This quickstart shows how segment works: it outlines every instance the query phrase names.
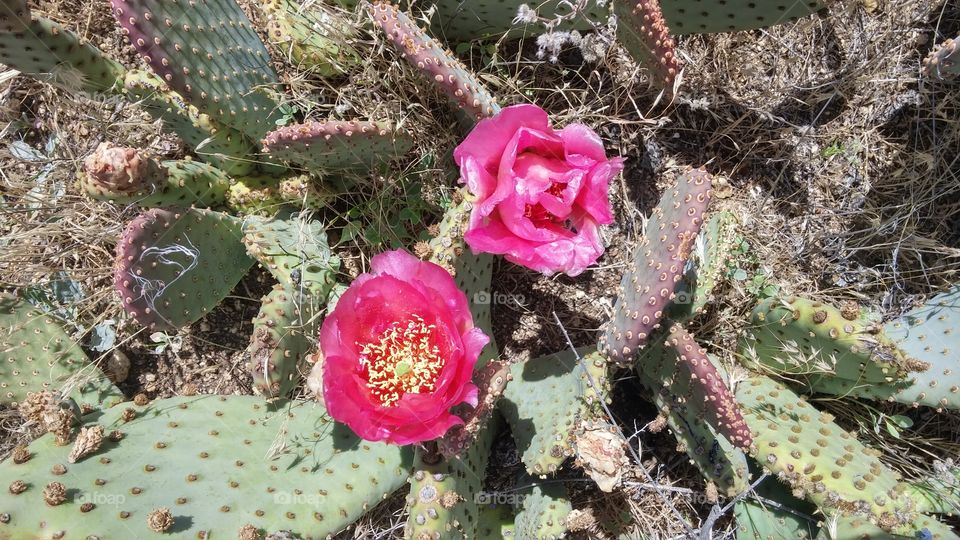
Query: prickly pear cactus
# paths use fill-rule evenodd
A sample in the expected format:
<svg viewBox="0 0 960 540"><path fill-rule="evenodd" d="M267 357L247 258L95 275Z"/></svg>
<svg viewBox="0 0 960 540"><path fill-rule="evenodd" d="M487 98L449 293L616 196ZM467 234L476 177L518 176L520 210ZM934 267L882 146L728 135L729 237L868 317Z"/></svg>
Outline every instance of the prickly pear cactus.
<svg viewBox="0 0 960 540"><path fill-rule="evenodd" d="M248 18L234 0L199 0L188 3L157 0L110 0L114 15L132 45L155 73L185 99L215 120L238 130L254 140L260 139L273 128L281 117L276 102L270 94L280 84L270 65L269 56Z"/></svg>
<svg viewBox="0 0 960 540"><path fill-rule="evenodd" d="M513 365L511 369L512 379L499 403L499 409L509 424L523 462L529 474L539 476L555 472L566 459L574 454L574 433L580 421L591 417L594 405L607 398L607 377L605 360L598 352L582 349L582 359L578 362L574 351L564 351Z"/></svg>
<svg viewBox="0 0 960 540"><path fill-rule="evenodd" d="M102 142L93 154L87 157L84 163L84 170L79 179L81 188L92 198L122 204L137 204L143 207L171 206L178 207L189 207L195 205L203 207L223 205L231 180L220 170L210 165L189 160L161 162L142 153L134 148L125 148Z"/></svg>
<svg viewBox="0 0 960 540"><path fill-rule="evenodd" d="M524 475L518 482L517 494L521 496L520 508L515 519L515 533L518 538L536 540L552 540L563 538L567 530L566 519L573 509L562 482L555 480L538 481L528 476Z"/></svg>
<svg viewBox="0 0 960 540"><path fill-rule="evenodd" d="M734 504L734 513L737 524L737 540L810 540L816 537L818 533L817 519L813 517L816 509L811 503L794 498L784 484L769 476L753 489L762 499L747 497Z"/></svg>
<svg viewBox="0 0 960 540"><path fill-rule="evenodd" d="M276 285L270 293L262 299L260 311L253 321L254 330L247 351L250 358L250 368L254 384L261 394L271 398L288 396L300 382L306 356L315 348L321 298L312 295L307 291L289 286Z"/></svg>
<svg viewBox="0 0 960 540"><path fill-rule="evenodd" d="M802 2L756 2L749 0L715 0L711 1L693 0L666 0L662 2L663 14L671 28L677 35L737 31L768 27L793 21L826 8L827 0L806 0Z"/></svg>
<svg viewBox="0 0 960 540"><path fill-rule="evenodd" d="M935 47L923 61L922 69L922 73L925 77L937 79L952 79L960 76L960 36L955 39L948 39Z"/></svg>
<svg viewBox="0 0 960 540"><path fill-rule="evenodd" d="M315 403L279 401L269 405L255 396L196 396L158 400L144 406L122 405L107 410L95 420L108 435L93 452L72 464L67 463L68 448L56 446L49 434L29 445L30 459L17 465L12 459L0 464L0 485L12 487L0 501L0 537L23 538L38 535L69 538L150 538L161 532L174 538L236 538L242 529L259 531L261 535L283 530L307 537L322 537L337 533L405 483L413 458L411 449L359 440L350 430L327 419L323 408ZM43 488L56 481L66 493L56 498ZM162 508L168 508L171 520L150 519Z"/></svg>
<svg viewBox="0 0 960 540"><path fill-rule="evenodd" d="M351 42L355 40L356 30L351 21L347 20L344 13L325 3L307 3L301 4L293 0L265 0L260 3L260 8L266 17L267 31L270 42L279 49L284 59L289 59L298 69L314 72L323 77L329 77L341 75L360 61L361 57Z"/></svg>
<svg viewBox="0 0 960 540"><path fill-rule="evenodd" d="M380 0L373 3L370 9L371 16L387 36L413 66L423 71L425 76L435 83L454 103L477 119L494 115L501 109L492 95L476 77L450 52L420 28L409 17L390 2Z"/></svg>
<svg viewBox="0 0 960 540"><path fill-rule="evenodd" d="M629 52L635 61L641 62L653 72L651 82L655 85L671 90L682 67L676 52L674 39L661 11L659 0L618 0L612 3L618 19L617 38Z"/></svg>
<svg viewBox="0 0 960 540"><path fill-rule="evenodd" d="M413 146L408 134L384 122L351 121L325 121L291 125L271 132L263 140L263 151L270 156L279 160L304 166L313 171L332 170L365 171L378 167L407 152Z"/></svg>
<svg viewBox="0 0 960 540"><path fill-rule="evenodd" d="M128 224L117 246L114 284L125 310L141 324L153 330L175 330L197 321L220 303L247 272L254 262L247 254L241 238L241 223L239 219L217 212L198 209L175 210L152 209L145 212Z"/></svg>
<svg viewBox="0 0 960 540"><path fill-rule="evenodd" d="M339 258L331 253L324 226L318 221L295 215L288 219L265 219L257 217L247 217L243 223L243 240L249 254L262 264L281 284L294 291L304 291L314 296L317 302L324 303L334 284L340 264Z"/></svg>
<svg viewBox="0 0 960 540"><path fill-rule="evenodd" d="M74 399L78 405L107 406L124 400L123 393L110 382L101 370L91 363L83 351L52 318L25 301L10 295L0 294L0 372L0 405L15 406L23 401L29 393L45 391L58 391L62 396Z"/></svg>
<svg viewBox="0 0 960 540"><path fill-rule="evenodd" d="M737 240L737 229L738 225L736 216L731 211L721 211L711 215L696 240L688 263L688 267L677 287L676 297L667 310L670 318L676 320L685 320L703 312L707 305L713 301L716 290L723 282L734 244Z"/></svg>
<svg viewBox="0 0 960 540"><path fill-rule="evenodd" d="M120 64L104 56L99 49L80 40L77 35L52 21L41 17L33 18L25 0L4 0L0 5L0 63L10 66L22 72L69 89L90 92L106 91L115 87L123 79L124 69Z"/></svg>
<svg viewBox="0 0 960 540"><path fill-rule="evenodd" d="M617 364L628 366L638 351L644 347L653 331L659 327L666 308L675 296L674 292L703 221L705 212L710 200L712 177L703 169L693 169L680 176L673 187L668 188L647 223L643 238L635 250L634 263L623 276L613 318L609 324L598 348Z"/></svg>
<svg viewBox="0 0 960 540"><path fill-rule="evenodd" d="M481 506L477 538L480 540L502 540L516 537L513 512L509 506L504 504L487 504Z"/></svg>

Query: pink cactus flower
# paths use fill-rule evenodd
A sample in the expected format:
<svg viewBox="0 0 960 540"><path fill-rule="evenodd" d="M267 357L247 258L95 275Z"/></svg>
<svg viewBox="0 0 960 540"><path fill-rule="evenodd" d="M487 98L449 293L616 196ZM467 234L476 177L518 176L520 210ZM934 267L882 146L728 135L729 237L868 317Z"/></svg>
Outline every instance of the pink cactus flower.
<svg viewBox="0 0 960 540"><path fill-rule="evenodd" d="M502 254L510 261L549 275L560 271L575 277L597 260L604 250L599 234L599 225L610 224L613 218L608 196L608 184L623 168L623 158L607 158L601 140L593 130L583 124L571 124L558 132L551 128L546 112L534 105L518 105L505 108L494 117L482 120L454 151L454 158L460 169L462 180L476 199L464 239L473 251Z"/></svg>
<svg viewBox="0 0 960 540"><path fill-rule="evenodd" d="M405 251L396 250L376 255L371 262L371 272L360 275L342 295L332 313L325 320L320 331L320 346L323 356L323 397L328 412L334 419L347 425L363 439L403 445L436 439L463 420L450 412L451 408L462 403L477 406L478 389L471 381L478 355L489 339L473 322L466 295L458 289L451 275L438 265L420 260Z"/></svg>

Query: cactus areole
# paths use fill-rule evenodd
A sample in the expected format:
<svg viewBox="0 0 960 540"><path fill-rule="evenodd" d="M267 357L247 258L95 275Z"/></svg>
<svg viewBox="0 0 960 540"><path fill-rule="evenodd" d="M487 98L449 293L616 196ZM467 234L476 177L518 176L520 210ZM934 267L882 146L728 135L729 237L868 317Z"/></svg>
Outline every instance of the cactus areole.
<svg viewBox="0 0 960 540"><path fill-rule="evenodd" d="M449 273L438 265L422 261L400 250L380 254L371 260L372 272L360 275L341 297L331 315L324 321L320 335L320 345L323 355L323 395L328 411L333 418L347 425L363 439L401 444L409 444L436 439L463 421L449 410L462 402L477 406L478 388L470 381L479 353L490 339L473 322L466 295L458 289Z"/></svg>

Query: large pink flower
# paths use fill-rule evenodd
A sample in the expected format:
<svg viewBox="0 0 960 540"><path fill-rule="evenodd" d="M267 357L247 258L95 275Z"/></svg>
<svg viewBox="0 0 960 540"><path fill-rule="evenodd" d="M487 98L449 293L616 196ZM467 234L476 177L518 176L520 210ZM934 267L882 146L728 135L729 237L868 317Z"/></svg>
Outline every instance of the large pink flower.
<svg viewBox="0 0 960 540"><path fill-rule="evenodd" d="M467 298L447 271L435 264L421 261L407 252L397 250L376 255L371 262L371 272L360 275L342 295L333 311L323 323L320 334L320 346L323 356L323 396L328 413L336 420L346 424L363 439L404 445L435 439L445 434L450 427L464 422L450 412L450 408L465 402L476 407L478 390L471 380L478 354L490 339L473 322Z"/></svg>
<svg viewBox="0 0 960 540"><path fill-rule="evenodd" d="M596 261L604 250L599 234L599 225L611 223L613 218L608 196L608 182L624 168L622 158L607 159L601 140L594 131L582 124L572 124L557 132L550 127L546 112L534 105L518 105L505 108L494 117L482 120L454 152L454 158L461 171L461 180L477 198L464 239L473 251L501 254L512 262L546 274L562 272L574 277Z"/></svg>

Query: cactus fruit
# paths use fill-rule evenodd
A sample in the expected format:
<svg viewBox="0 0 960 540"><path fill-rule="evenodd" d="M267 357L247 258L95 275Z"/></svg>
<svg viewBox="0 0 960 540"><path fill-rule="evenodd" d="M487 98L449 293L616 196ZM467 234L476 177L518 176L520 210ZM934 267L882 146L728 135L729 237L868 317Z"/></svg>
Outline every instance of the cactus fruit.
<svg viewBox="0 0 960 540"><path fill-rule="evenodd" d="M114 283L124 309L141 324L153 330L175 330L199 320L225 298L253 264L241 240L241 223L239 219L217 212L198 209L172 210L151 208L128 224L117 246Z"/></svg>
<svg viewBox="0 0 960 540"><path fill-rule="evenodd" d="M512 380L507 386L498 407L509 424L526 469L530 474L539 476L555 472L566 459L574 454L574 430L593 413L592 406L606 397L607 374L605 360L595 350L578 361L575 351L568 350L513 365L511 369Z"/></svg>
<svg viewBox="0 0 960 540"><path fill-rule="evenodd" d="M831 415L820 412L790 390L765 376L754 374L737 386L736 395L752 433L754 444L753 453L758 462L789 484L794 494L804 496L816 504L824 513L866 517L886 531L897 533L909 532L916 516L915 503L904 495L906 486L899 482L899 474L890 469L877 458L879 452L866 447L834 422Z"/></svg>
<svg viewBox="0 0 960 540"><path fill-rule="evenodd" d="M199 0L189 3L154 0L111 0L114 15L132 45L156 74L185 99L212 118L243 133L251 139L258 140L273 128L281 117L276 103L268 91L280 84L270 64L269 56L248 18L234 0Z"/></svg>
<svg viewBox="0 0 960 540"><path fill-rule="evenodd" d="M262 140L264 152L277 159L305 166L311 170L355 170L361 172L377 167L408 151L413 145L407 133L393 128L390 124L383 122L353 121L325 121L291 125L271 132Z"/></svg>
<svg viewBox="0 0 960 540"><path fill-rule="evenodd" d="M676 351L668 350L664 338L651 342L638 357L635 370L639 381L652 396L653 401L677 439L681 449L686 452L707 479L715 484L720 492L732 497L748 488L748 466L745 454L717 431L715 427L706 421L705 402L693 397L692 382L688 372L676 362ZM707 358L719 372L722 366L707 353Z"/></svg>
<svg viewBox="0 0 960 540"><path fill-rule="evenodd" d="M751 436L734 397L721 377L719 372L707 356L706 351L679 325L673 324L664 346L674 354L678 365L685 369L683 376L689 377L691 394L689 398L697 402L702 402L707 421L721 434L737 447L747 450L751 443Z"/></svg>
<svg viewBox="0 0 960 540"><path fill-rule="evenodd" d="M674 320L685 320L703 312L707 305L714 300L715 291L723 281L737 236L737 217L731 212L726 210L712 214L698 236L691 254L688 268L678 285L675 299L667 309L668 316Z"/></svg>
<svg viewBox="0 0 960 540"><path fill-rule="evenodd" d="M351 44L356 32L350 21L346 20L344 13L324 3L312 3L307 6L292 0L263 0L259 5L266 18L267 32L270 42L281 50L283 57L291 60L299 69L313 72L323 77L330 77L343 74L360 60L359 53Z"/></svg>
<svg viewBox="0 0 960 540"><path fill-rule="evenodd" d="M95 420L109 435L98 450L65 467L56 480L66 488L65 499L55 507L42 504L42 487L51 481L51 466L65 463L69 449L56 446L49 434L30 444L31 459L19 465L10 460L0 465L0 486L23 481L27 490L0 498L0 537L30 538L38 534L58 538L151 538L148 516L158 509L169 508L174 520L167 532L185 538L236 538L242 528L269 531L285 530L312 537L334 535L405 483L413 458L411 449L360 440L345 427L330 421L317 403L279 401L268 405L254 396L195 396L158 400L145 405L118 406L105 411Z"/></svg>
<svg viewBox="0 0 960 540"><path fill-rule="evenodd" d="M46 391L58 391L62 396L71 398L79 405L111 405L123 400L123 395L96 366L92 364L80 348L52 318L28 303L14 296L0 294L0 405L15 406L24 401L30 393Z"/></svg>
<svg viewBox="0 0 960 540"><path fill-rule="evenodd" d="M810 540L816 537L818 532L817 519L811 517L815 512L815 507L808 502L794 498L785 485L775 478L769 477L760 482L753 490L761 499L747 497L734 504L734 513L737 524L737 540Z"/></svg>
<svg viewBox="0 0 960 540"><path fill-rule="evenodd" d="M562 482L555 480L539 482L525 475L522 479L518 481L518 485L522 483L527 485L517 488L517 493L523 498L520 507L515 519L515 533L517 538L535 540L554 540L564 537L567 529L566 524L566 519L573 509Z"/></svg>
<svg viewBox="0 0 960 540"><path fill-rule="evenodd" d="M674 40L662 14L659 0L614 0L613 7L618 19L617 34L618 39L629 52L635 61L641 62L653 71L652 81L655 85L671 90L682 67L676 52Z"/></svg>
<svg viewBox="0 0 960 540"><path fill-rule="evenodd" d="M614 316L601 339L599 349L618 365L628 366L637 352L645 345L653 331L660 327L660 321L668 304L675 296L674 292L694 242L703 223L703 215L711 197L711 176L703 169L693 169L680 176L674 186L668 188L647 223L643 238L635 250L634 265L625 273L622 280Z"/></svg>
<svg viewBox="0 0 960 540"><path fill-rule="evenodd" d="M863 383L887 383L901 380L910 373L925 370L928 365L905 354L877 325L862 318L856 309L838 309L832 306L798 297L765 299L754 309L752 324L741 343L744 363L758 370L771 369L779 373L813 376L822 375Z"/></svg>
<svg viewBox="0 0 960 540"><path fill-rule="evenodd" d="M270 293L263 298L260 310L253 322L254 329L247 351L250 357L250 367L254 384L261 394L271 398L288 396L300 382L305 359L315 346L318 323L318 298L296 288L276 285Z"/></svg>
<svg viewBox="0 0 960 540"><path fill-rule="evenodd" d="M331 253L325 229L320 222L295 215L286 220L249 217L243 221L243 240L249 254L257 260L284 286L295 291L304 291L310 294L320 303L324 303L335 282L335 276L340 264L339 258Z"/></svg>
<svg viewBox="0 0 960 540"><path fill-rule="evenodd" d="M419 27L404 13L388 1L380 0L372 4L370 11L374 20L409 62L440 87L442 91L462 109L478 119L496 114L500 109L492 95L467 68L446 49Z"/></svg>
<svg viewBox="0 0 960 540"><path fill-rule="evenodd" d="M923 61L921 70L924 77L946 80L960 76L960 35L955 39L948 39L934 48Z"/></svg>
<svg viewBox="0 0 960 540"><path fill-rule="evenodd" d="M44 81L75 90L82 90L90 93L111 90L123 78L124 68L118 63L104 56L100 50L90 44L82 42L76 34L45 18L32 18L26 2L22 0L4 0L0 8L0 62Z"/></svg>
<svg viewBox="0 0 960 540"><path fill-rule="evenodd" d="M91 198L122 204L137 204L143 207L172 206L181 207L222 205L226 200L225 196L231 181L221 170L209 165L188 160L161 162L142 153L136 149L116 146L109 143L101 143L93 154L87 157L84 163L84 170L79 179L81 187Z"/></svg>

